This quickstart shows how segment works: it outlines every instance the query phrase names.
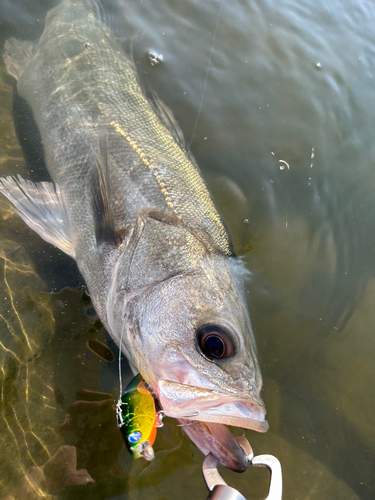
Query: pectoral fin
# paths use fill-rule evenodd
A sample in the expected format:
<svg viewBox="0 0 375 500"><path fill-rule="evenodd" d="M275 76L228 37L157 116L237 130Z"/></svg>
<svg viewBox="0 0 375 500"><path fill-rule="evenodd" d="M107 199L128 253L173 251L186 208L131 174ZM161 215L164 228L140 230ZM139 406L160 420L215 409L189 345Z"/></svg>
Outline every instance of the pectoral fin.
<svg viewBox="0 0 375 500"><path fill-rule="evenodd" d="M116 231L113 213L111 205L111 201L109 180L107 160L107 146L108 138L106 129L99 129L99 141L100 159L96 158L96 169L93 170L92 185L92 207L95 223L95 229L97 244L108 243L116 245L122 242Z"/></svg>
<svg viewBox="0 0 375 500"><path fill-rule="evenodd" d="M68 232L66 211L61 198L59 188L50 182L42 182L36 183L26 180L19 176L15 177L10 176L5 178L0 178L0 192L5 195L14 206L16 211L29 227L39 234L42 238L74 258L74 253Z"/></svg>

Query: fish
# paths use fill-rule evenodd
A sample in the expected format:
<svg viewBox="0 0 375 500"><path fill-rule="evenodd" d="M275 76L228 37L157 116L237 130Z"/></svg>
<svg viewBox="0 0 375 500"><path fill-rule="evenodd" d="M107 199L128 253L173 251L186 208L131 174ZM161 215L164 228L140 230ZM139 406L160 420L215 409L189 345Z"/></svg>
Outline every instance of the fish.
<svg viewBox="0 0 375 500"><path fill-rule="evenodd" d="M223 465L244 470L246 459L239 459L239 445L224 432L215 432L219 427L229 425L264 432L268 429L265 406L261 395L263 383L244 290L244 269L235 254L230 235L172 112L153 91L144 91L131 56L125 53L107 25L102 20L98 2L94 0L64 0L47 13L43 34L36 42L7 39L3 55L8 74L14 77L18 94L30 105L42 140L45 164L52 181L33 182L16 175L0 179L0 189L26 224L47 241L74 259L85 282L97 313L107 331L127 358L135 374L139 372L159 402L166 416L195 423L189 435L206 454L208 447L216 448Z"/></svg>
<svg viewBox="0 0 375 500"><path fill-rule="evenodd" d="M149 461L153 460L154 456L154 451L152 447L156 438L157 428L163 425L158 412L156 412L155 403L152 395L145 386L144 381L139 373L128 385L117 404L116 408L118 424L123 434L126 445L129 451L134 458L144 458Z"/></svg>

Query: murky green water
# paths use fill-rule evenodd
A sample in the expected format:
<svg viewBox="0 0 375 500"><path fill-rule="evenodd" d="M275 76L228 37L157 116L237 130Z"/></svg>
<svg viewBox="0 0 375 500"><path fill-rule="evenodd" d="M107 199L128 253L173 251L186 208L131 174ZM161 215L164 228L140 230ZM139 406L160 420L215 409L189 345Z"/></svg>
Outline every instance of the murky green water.
<svg viewBox="0 0 375 500"><path fill-rule="evenodd" d="M254 0L223 2L203 103L192 148L230 228L237 249L253 273L247 281L248 298L262 366L270 431L265 435L246 432L256 454L273 453L283 464L285 499L373 499L375 494L375 413L375 257L375 140L375 82L375 9L371 1ZM92 310L74 263L31 232L2 199L0 208L0 498L117 499L204 499L207 494L200 472L202 456L170 419L156 439L156 458L151 464L131 460L124 447L113 417L113 399L118 389L117 365L98 358L87 345L97 341L108 345L117 354ZM189 141L195 127L220 1L166 0L120 0L120 7L106 0L107 17L128 48L131 43L136 64L145 87L152 87L174 111ZM0 175L32 171L32 177L44 176L40 164L40 149L34 147L35 135L21 102L14 102L19 143L14 127L12 83L0 62ZM46 12L58 2L35 0L14 2L0 0L0 48L9 36L35 40L42 31ZM265 498L268 478L265 470L252 470L240 475L224 471L225 477L249 499ZM151 49L164 56L162 64L151 67L147 54Z"/></svg>

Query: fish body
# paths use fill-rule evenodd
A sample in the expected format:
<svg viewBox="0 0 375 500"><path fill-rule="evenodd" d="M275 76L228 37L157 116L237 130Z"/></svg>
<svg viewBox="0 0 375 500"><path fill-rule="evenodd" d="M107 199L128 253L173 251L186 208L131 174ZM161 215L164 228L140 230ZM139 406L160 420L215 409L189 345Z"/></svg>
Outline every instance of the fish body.
<svg viewBox="0 0 375 500"><path fill-rule="evenodd" d="M153 397L144 384L141 376L139 373L128 385L122 395L117 407L118 424L123 434L125 442L132 456L135 458L143 457L151 461L154 457L152 446L155 442L158 424L158 420Z"/></svg>
<svg viewBox="0 0 375 500"><path fill-rule="evenodd" d="M21 217L45 239L75 259L88 287L94 307L109 333L158 398L166 415L177 418L239 426L265 432L268 427L261 398L262 380L244 292L242 269L235 257L229 233L203 180L195 160L185 147L183 135L170 110L154 95L147 97L140 84L133 62L122 50L109 29L98 17L96 1L91 0L63 1L48 13L43 34L36 43L7 40L3 56L9 73L16 78L18 92L31 106L43 143L46 166L53 182L32 183L21 178L8 177L0 181L0 191L10 200Z"/></svg>

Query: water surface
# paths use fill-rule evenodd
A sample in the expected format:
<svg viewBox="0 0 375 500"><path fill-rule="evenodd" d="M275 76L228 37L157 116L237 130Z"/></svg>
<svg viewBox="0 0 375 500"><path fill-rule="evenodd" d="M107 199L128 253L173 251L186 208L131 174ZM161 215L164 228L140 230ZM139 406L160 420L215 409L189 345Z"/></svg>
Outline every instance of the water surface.
<svg viewBox="0 0 375 500"><path fill-rule="evenodd" d="M375 263L375 155L373 135L375 128L374 72L375 64L375 7L369 1L251 0L224 2L217 25L220 1L175 0L106 2L106 17L127 50L131 50L144 87L154 89L175 114L189 142L195 129L192 149L232 233L235 246L251 272L246 281L249 305L261 362L270 431L264 435L245 431L256 454L271 453L279 457L284 470L285 499L370 499L374 497L375 432L373 422L375 407L375 334ZM170 419L158 434L155 459L151 464L131 460L124 448L114 421L112 403L118 390L117 364L99 358L89 347L100 341L118 355L95 315L74 263L31 232L2 199L0 203L0 367L0 498L137 499L205 498L207 494L200 472L202 456ZM26 105L13 96L13 82L0 62L0 175L19 173L45 179L41 147ZM43 30L45 14L57 1L0 0L0 48L9 36L36 40ZM265 470L252 470L240 475L224 471L225 477L249 499L265 498L268 478ZM70 453L74 446L78 457L77 468L87 470L77 475L71 454L68 467L61 469L58 452ZM197 119L215 28L216 34L201 110ZM148 55L150 49L163 56L162 64L151 66ZM89 483L80 485L83 476Z"/></svg>

